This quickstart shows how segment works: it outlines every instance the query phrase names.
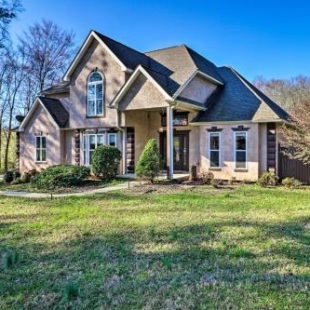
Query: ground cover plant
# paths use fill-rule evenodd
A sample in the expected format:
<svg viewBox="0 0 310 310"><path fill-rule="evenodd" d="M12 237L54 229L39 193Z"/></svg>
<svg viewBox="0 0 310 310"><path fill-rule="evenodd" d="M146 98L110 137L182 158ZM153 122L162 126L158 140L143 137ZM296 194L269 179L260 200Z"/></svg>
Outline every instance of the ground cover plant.
<svg viewBox="0 0 310 310"><path fill-rule="evenodd" d="M309 191L280 188L262 188L258 186L242 186L234 190L216 189L211 186L194 187L173 185L164 195L157 187L152 191L143 188L83 197L75 197L38 201L0 197L0 309L7 309L170 309L308 309L310 297L310 220Z"/></svg>

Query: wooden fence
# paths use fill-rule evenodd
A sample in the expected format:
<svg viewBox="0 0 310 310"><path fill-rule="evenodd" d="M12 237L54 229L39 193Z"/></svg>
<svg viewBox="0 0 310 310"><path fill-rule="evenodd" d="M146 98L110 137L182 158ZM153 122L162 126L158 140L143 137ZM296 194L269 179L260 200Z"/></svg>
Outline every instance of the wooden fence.
<svg viewBox="0 0 310 310"><path fill-rule="evenodd" d="M298 180L304 183L309 184L310 184L310 164L304 164L302 161L294 159L290 159L287 155L283 154L284 149L283 147L279 147L280 152L279 153L279 172L278 174L281 179L283 179L287 177L293 177Z"/></svg>

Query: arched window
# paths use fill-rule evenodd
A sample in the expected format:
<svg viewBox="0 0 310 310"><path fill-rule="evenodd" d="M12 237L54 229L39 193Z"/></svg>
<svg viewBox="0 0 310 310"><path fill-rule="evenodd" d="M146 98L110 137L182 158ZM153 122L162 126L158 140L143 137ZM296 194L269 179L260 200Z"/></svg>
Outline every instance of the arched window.
<svg viewBox="0 0 310 310"><path fill-rule="evenodd" d="M87 116L94 116L103 115L104 113L104 87L103 82L104 84L103 78L101 74L97 72L93 72L89 77L88 82L88 86L87 107Z"/></svg>

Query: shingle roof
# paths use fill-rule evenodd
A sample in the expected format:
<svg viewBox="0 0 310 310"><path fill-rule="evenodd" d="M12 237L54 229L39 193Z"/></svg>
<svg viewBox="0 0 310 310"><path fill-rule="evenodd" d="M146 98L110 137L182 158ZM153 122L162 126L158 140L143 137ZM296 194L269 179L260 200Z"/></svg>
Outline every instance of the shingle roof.
<svg viewBox="0 0 310 310"><path fill-rule="evenodd" d="M246 80L233 69L228 67L219 67L218 72L224 81L224 85L219 87L209 98L206 103L207 110L200 113L196 119L192 122L213 122L236 121L253 121L280 120L288 118L288 114L268 97L264 95L250 83Z"/></svg>
<svg viewBox="0 0 310 310"><path fill-rule="evenodd" d="M217 72L217 68L214 64L203 57L185 45L172 47L148 52L145 54L154 60L150 64L151 68L160 71L163 67L170 71L169 78L175 82L175 87L172 92L174 92L182 85L198 70L208 75L212 78L221 82L222 82L220 75ZM161 67L157 65L160 63Z"/></svg>
<svg viewBox="0 0 310 310"><path fill-rule="evenodd" d="M134 49L114 40L106 36L105 36L98 32L94 31L98 36L108 47L121 61L125 66L131 69L134 69L140 64L144 66L148 66L149 62L149 58L147 56L140 52Z"/></svg>
<svg viewBox="0 0 310 310"><path fill-rule="evenodd" d="M67 92L70 90L70 82L66 81L63 81L61 82L43 90L41 93L42 95L45 94L53 94Z"/></svg>
<svg viewBox="0 0 310 310"><path fill-rule="evenodd" d="M61 102L57 99L48 98L40 96L39 98L42 103L51 115L60 128L64 128L68 126L69 122L69 115L68 111L64 108Z"/></svg>

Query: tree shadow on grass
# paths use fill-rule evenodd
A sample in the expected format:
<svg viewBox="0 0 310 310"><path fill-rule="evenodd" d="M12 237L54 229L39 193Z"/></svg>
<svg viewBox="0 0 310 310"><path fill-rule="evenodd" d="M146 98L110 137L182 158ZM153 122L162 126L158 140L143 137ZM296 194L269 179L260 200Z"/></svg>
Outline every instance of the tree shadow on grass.
<svg viewBox="0 0 310 310"><path fill-rule="evenodd" d="M309 217L301 217L291 222L271 225L248 221L241 222L227 221L219 221L198 225L175 226L163 231L153 226L147 228L120 228L118 233L96 228L92 231L86 230L69 240L57 243L33 243L29 242L14 248L23 257L18 268L10 270L1 270L3 281L0 287L0 291L5 297L23 295L13 306L17 308L27 300L26 308L36 307L38 293L47 297L50 291L58 295L51 307L62 307L66 305L62 297L64 284L71 281L79 282L84 296L78 301L72 301L72 308L87 308L90 304L94 307L121 308L165 308L174 307L193 309L206 305L211 309L227 307L227 297L230 299L228 305L234 305L238 308L247 307L254 308L258 301L257 296L261 294L260 308L269 307L271 303L280 306L306 306L306 301L309 296L310 275L307 271L299 273L280 272L279 267L289 259L297 266L305 266L309 262L305 252L308 248L309 235L304 226L309 221ZM238 238L232 240L233 245L229 242L220 240L221 227L252 227L277 240L274 246L266 252L257 254L246 248L242 242L251 240L252 236L242 236L243 240L238 245ZM296 292L296 297L292 296L292 292ZM297 242L302 248L296 247Z"/></svg>

